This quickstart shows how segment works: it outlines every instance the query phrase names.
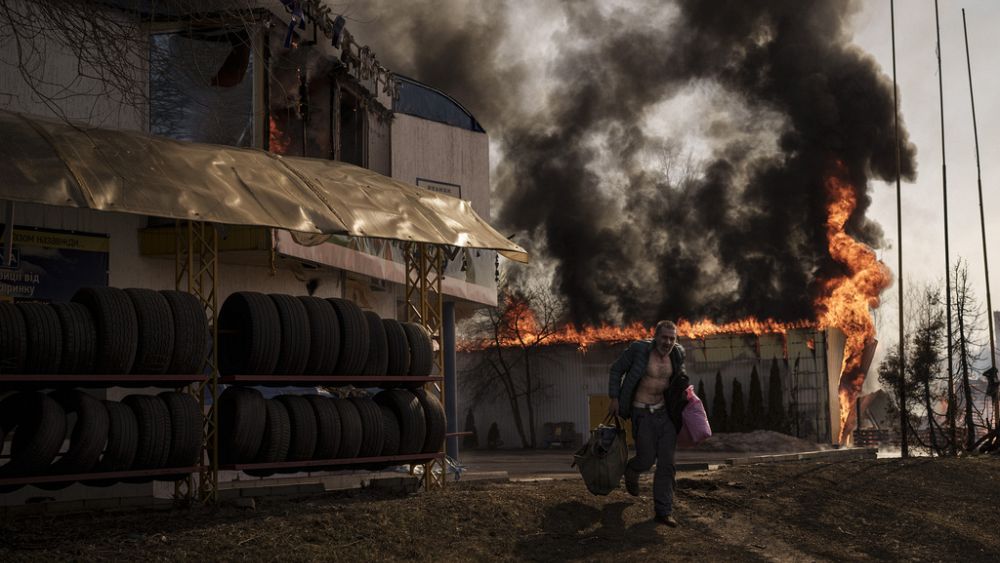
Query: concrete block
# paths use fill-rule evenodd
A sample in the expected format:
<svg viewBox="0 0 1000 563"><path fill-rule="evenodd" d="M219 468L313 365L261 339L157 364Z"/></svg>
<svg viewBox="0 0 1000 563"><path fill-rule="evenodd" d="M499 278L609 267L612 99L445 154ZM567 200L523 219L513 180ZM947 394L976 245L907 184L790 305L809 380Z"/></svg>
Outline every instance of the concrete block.
<svg viewBox="0 0 1000 563"><path fill-rule="evenodd" d="M364 484L364 479L359 476L353 475L336 475L323 478L323 484L326 490L330 491L337 490L344 490L358 488Z"/></svg>

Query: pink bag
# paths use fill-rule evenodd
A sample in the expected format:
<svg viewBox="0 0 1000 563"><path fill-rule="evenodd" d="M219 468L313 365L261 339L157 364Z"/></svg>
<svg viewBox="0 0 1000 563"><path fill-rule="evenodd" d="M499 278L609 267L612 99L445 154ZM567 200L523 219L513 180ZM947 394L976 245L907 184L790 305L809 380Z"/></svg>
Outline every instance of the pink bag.
<svg viewBox="0 0 1000 563"><path fill-rule="evenodd" d="M682 412L682 427L677 437L677 445L683 447L693 447L710 437L712 433L705 408L701 400L696 394L693 386L689 385L686 390L688 403Z"/></svg>

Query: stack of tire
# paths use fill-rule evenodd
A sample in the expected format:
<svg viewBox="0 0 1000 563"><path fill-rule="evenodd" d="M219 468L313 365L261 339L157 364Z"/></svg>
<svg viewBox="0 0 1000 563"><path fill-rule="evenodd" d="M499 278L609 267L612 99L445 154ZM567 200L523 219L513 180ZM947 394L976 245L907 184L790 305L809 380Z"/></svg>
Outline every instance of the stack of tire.
<svg viewBox="0 0 1000 563"><path fill-rule="evenodd" d="M386 389L371 397L334 398L320 395L281 395L267 400L254 388L234 386L226 389L219 397L219 453L221 466L366 458L439 452L445 436L445 414L440 402L424 389ZM274 468L247 470L249 474L262 476L274 473ZM365 467L372 468L397 464L390 461L376 464L366 463ZM329 467L335 469L349 464L337 464ZM310 466L318 470L325 466Z"/></svg>
<svg viewBox="0 0 1000 563"><path fill-rule="evenodd" d="M0 478L65 475L177 468L187 469L200 463L203 418L198 402L190 395L172 391L151 395L129 395L120 402L98 400L89 394L73 389L63 389L45 393L31 391L15 393L0 401L0 443L9 438L11 442L10 459L0 466ZM55 489L67 486L74 481L39 483L42 488ZM183 473L155 476L159 480L183 479ZM112 484L117 480L83 481L100 486ZM133 477L130 482L150 481L153 477ZM69 447L61 451L66 441Z"/></svg>
<svg viewBox="0 0 1000 563"><path fill-rule="evenodd" d="M219 313L219 368L222 375L266 375L411 376L422 377L430 375L433 365L433 351L430 336L422 325L381 318L374 312L361 310L355 303L344 299L245 292L236 292L227 297Z"/></svg>
<svg viewBox="0 0 1000 563"><path fill-rule="evenodd" d="M209 325L203 309L197 298L185 292L130 288L91 287L80 289L69 303L0 303L0 381L3 373L20 374L87 374L114 375L201 374L211 347Z"/></svg>

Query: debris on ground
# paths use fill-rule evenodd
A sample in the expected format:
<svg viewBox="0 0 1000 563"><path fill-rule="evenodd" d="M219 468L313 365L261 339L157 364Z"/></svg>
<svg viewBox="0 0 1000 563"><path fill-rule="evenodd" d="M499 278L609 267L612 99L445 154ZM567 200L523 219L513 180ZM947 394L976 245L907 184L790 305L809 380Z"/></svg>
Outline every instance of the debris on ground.
<svg viewBox="0 0 1000 563"><path fill-rule="evenodd" d="M793 436L768 430L757 430L752 432L740 433L718 433L705 440L695 447L689 449L693 451L790 453L831 449L831 445L819 444Z"/></svg>
<svg viewBox="0 0 1000 563"><path fill-rule="evenodd" d="M1000 540L995 530L997 507L1000 503L1000 458L985 456L956 459L923 458L837 461L803 461L730 467L678 479L675 514L681 525L675 529L657 524L653 519L650 477L644 476L639 499L617 490L606 496L591 496L580 479L527 483L463 483L437 491L394 495L372 490L330 493L298 498L260 497L253 511L230 505L182 510L19 517L0 523L0 561L110 560L340 560L344 561L643 560L800 561L866 559L979 561L998 557Z"/></svg>

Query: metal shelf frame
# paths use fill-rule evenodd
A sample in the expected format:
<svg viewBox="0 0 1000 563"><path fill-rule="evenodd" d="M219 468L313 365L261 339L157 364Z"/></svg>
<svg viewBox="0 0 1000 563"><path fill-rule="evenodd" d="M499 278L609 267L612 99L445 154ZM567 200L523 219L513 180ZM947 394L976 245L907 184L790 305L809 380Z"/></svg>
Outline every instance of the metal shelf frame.
<svg viewBox="0 0 1000 563"><path fill-rule="evenodd" d="M201 375L178 375L170 374L148 375L98 375L76 374L18 374L14 375L0 375L0 389L16 385L17 387L52 388L70 386L76 388L102 388L126 385L130 387L181 388L192 384L205 383L210 377Z"/></svg>
<svg viewBox="0 0 1000 563"><path fill-rule="evenodd" d="M176 232L175 245L175 289L190 293L198 298L208 319L211 333L212 348L204 371L209 374L204 381L193 382L187 389L198 401L204 415L202 438L202 460L208 460L208 465L199 466L197 488L198 499L211 505L218 501L218 469L215 461L218 457L218 414L215 407L218 396L218 338L217 327L218 305L218 230L213 223L177 220L175 224ZM195 482L190 476L184 481L178 482L175 487L175 497L191 498L195 493Z"/></svg>
<svg viewBox="0 0 1000 563"><path fill-rule="evenodd" d="M443 381L443 376L428 376L424 377L410 376L337 376L315 375L228 375L219 377L219 384L238 384L264 386L307 386L327 384L338 385L354 385L361 384L365 387L384 387L380 385L363 385L367 384L390 383L400 387L413 386L421 386L427 383Z"/></svg>
<svg viewBox="0 0 1000 563"><path fill-rule="evenodd" d="M399 462L399 465L410 464L438 459L443 460L445 454L439 453L427 453L357 458L341 458L322 460L309 460L286 462L235 464L221 465L218 469L227 470L236 470L240 471L251 470L286 469L301 468L306 472L311 468L322 468L340 466L366 465L376 463Z"/></svg>
<svg viewBox="0 0 1000 563"><path fill-rule="evenodd" d="M442 282L444 277L445 257L444 248L438 245L408 242L403 246L406 272L405 283L405 293L407 305L407 321L419 323L427 329L433 342L437 344L433 359L437 374L443 374L444 362L442 335L443 319L443 299Z"/></svg>
<svg viewBox="0 0 1000 563"><path fill-rule="evenodd" d="M444 375L443 308L443 297L442 284L446 262L446 252L443 246L426 243L406 242L403 247L406 273L405 277L406 315L408 321L422 324L428 331L435 348L433 355L435 374ZM447 468L443 457L428 460L423 469L424 486L427 490L444 487L446 482ZM442 381L435 385L429 385L430 392L435 393L446 413L444 385ZM445 450L445 445L442 441L441 450Z"/></svg>

